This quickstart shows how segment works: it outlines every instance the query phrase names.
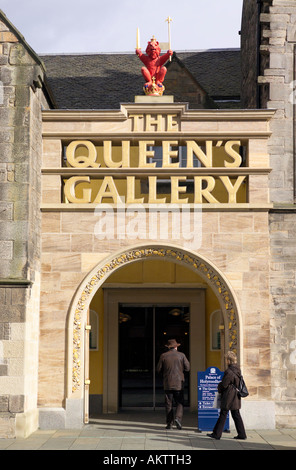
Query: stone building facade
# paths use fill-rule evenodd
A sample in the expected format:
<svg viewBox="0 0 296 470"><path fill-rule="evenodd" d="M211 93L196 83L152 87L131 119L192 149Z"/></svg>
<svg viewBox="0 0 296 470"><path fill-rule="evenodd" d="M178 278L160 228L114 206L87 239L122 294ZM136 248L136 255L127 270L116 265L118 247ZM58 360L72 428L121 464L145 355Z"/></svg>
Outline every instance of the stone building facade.
<svg viewBox="0 0 296 470"><path fill-rule="evenodd" d="M40 203L41 192L40 171L41 166L40 155L42 148L42 122L41 109L51 106L44 84L44 68L41 61L6 17L1 15L0 23L1 91L0 113L1 117L1 161L0 165L1 203L1 231L0 250L1 256L0 279L1 317L0 324L1 402L0 435L15 435L18 426L31 432L38 425L37 402L38 380L36 374L38 363L39 310L40 296L40 234L41 226Z"/></svg>
<svg viewBox="0 0 296 470"><path fill-rule="evenodd" d="M241 34L241 86L240 104L235 92L227 94L227 83L217 92L214 82L196 75L194 65L202 56L176 53L167 75L169 94L162 100L147 100L145 96L119 98L112 109L106 109L105 102L98 110L82 108L71 96L66 79L54 76L60 59L40 58L1 11L0 20L0 112L1 120L0 189L1 193L0 278L0 437L27 436L38 427L77 427L88 421L90 410L113 412L119 410L122 388L118 382L120 325L117 309L136 301L146 304L153 294L160 306L166 298L190 310L190 353L193 373L190 378L191 411L196 410L196 371L214 365L224 369L223 353L228 349L236 350L250 391L242 410L247 428L296 427L295 367L296 335L295 289L296 277L295 187L295 82L296 5L292 0L244 1ZM120 236L121 210L112 206L105 214L105 229L117 228L110 237L95 236L98 223L97 205L111 195L114 204L121 195L147 208L147 202L187 203L193 215L196 202L202 216L198 229L194 219L187 220L185 233L202 235L193 245L176 235L172 211L168 215L168 235L151 239L143 233L149 218L146 212L135 239ZM201 165L177 167L173 150L166 145L178 141L179 149L187 146L187 156L197 157ZM151 141L162 150L167 162L154 169L148 163ZM221 51L221 55L237 70L237 52ZM216 314L219 345L212 344L213 319ZM177 74L186 78L186 93L183 100ZM73 109L61 109L61 95L66 96ZM195 181L185 193L182 177ZM136 156L143 163L136 168L129 164ZM86 83L97 85L91 71ZM106 183L104 192L97 180L103 176ZM77 59L73 56L67 61L70 69ZM75 143L89 152L81 154ZM117 152L125 159L120 167ZM173 190L168 190L166 179L170 179ZM210 67L212 56L204 56ZM155 178L162 179L158 187Z"/></svg>
<svg viewBox="0 0 296 470"><path fill-rule="evenodd" d="M295 379L295 345L296 317L295 276L296 260L295 215L295 85L296 72L295 59L296 28L295 24L296 6L294 1L274 0L258 2L254 1L245 2L242 29L243 70L250 70L250 56L255 63L255 51L257 51L259 68L256 74L252 71L253 75L245 73L243 77L243 85L242 102L246 108L254 107L256 102L263 108L275 109L276 113L271 123L272 134L269 141L270 164L273 170L270 175L270 196L273 207L269 214L271 259L270 270L271 316L271 350L272 364L271 373L273 396L277 409L277 424L286 426L295 424L295 400L296 396ZM254 34L250 37L246 29L251 17Z"/></svg>

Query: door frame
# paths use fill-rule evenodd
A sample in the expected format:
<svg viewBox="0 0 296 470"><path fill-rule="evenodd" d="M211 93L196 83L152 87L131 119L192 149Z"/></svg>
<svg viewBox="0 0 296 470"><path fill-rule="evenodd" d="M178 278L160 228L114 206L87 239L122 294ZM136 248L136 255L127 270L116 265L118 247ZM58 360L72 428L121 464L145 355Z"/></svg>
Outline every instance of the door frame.
<svg viewBox="0 0 296 470"><path fill-rule="evenodd" d="M90 336L90 332L91 328L90 321L90 314L89 307L87 311L86 323L84 333L84 355L85 359L84 378L84 424L88 424L89 422L89 388L90 384L89 375L89 356Z"/></svg>
<svg viewBox="0 0 296 470"><path fill-rule="evenodd" d="M190 376L190 410L197 410L197 371L205 369L206 347L205 324L205 287L188 287L173 285L172 287L162 286L124 285L119 287L115 287L110 284L103 287L104 295L104 360L103 383L103 413L118 413L118 369L119 365L118 356L119 337L118 320L118 309L120 303L166 304L179 304L186 303L190 309L190 361L191 365Z"/></svg>

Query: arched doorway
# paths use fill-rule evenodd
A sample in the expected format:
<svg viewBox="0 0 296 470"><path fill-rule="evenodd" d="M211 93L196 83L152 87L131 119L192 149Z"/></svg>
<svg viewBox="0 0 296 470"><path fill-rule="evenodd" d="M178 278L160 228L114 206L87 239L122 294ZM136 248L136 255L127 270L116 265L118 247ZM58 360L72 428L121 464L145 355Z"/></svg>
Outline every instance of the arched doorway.
<svg viewBox="0 0 296 470"><path fill-rule="evenodd" d="M67 358L67 401L72 400L80 401L84 399L85 385L88 386L88 371L85 365L87 358L85 352L89 345L84 341L87 336L88 313L91 301L98 290L111 274L129 264L149 259L155 259L171 262L182 265L198 273L201 277L211 288L218 298L225 327L225 342L227 349L234 350L238 355L241 363L242 341L240 331L240 311L233 290L224 275L208 260L191 251L171 245L149 244L129 248L108 257L92 270L84 280L74 296L69 312L67 334L68 339Z"/></svg>

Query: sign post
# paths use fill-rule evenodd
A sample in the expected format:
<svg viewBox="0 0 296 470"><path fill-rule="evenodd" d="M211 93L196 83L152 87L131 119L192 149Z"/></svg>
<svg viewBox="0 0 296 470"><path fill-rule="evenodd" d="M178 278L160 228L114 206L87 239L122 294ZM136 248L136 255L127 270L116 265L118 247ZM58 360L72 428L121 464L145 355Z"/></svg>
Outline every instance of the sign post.
<svg viewBox="0 0 296 470"><path fill-rule="evenodd" d="M218 368L214 367L210 367L205 371L198 372L198 432L207 431L212 431L214 427L219 416L220 410L216 408L213 408L214 398L217 391L218 384L222 379L223 374ZM224 432L229 432L229 414L225 424Z"/></svg>

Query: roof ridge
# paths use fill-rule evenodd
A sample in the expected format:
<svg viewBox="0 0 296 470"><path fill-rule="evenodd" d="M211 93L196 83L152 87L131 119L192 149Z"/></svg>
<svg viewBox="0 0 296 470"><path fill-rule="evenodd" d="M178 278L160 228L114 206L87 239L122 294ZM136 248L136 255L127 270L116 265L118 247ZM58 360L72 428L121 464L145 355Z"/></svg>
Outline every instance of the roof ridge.
<svg viewBox="0 0 296 470"><path fill-rule="evenodd" d="M127 52L83 52L55 53L39 53L37 54L41 57L48 56L81 56L102 55L133 55L136 53L133 51L129 51L131 52L125 51ZM174 52L178 54L179 53L190 53L209 52L236 51L240 51L240 48L219 48L215 49L207 49L185 50L175 50Z"/></svg>

